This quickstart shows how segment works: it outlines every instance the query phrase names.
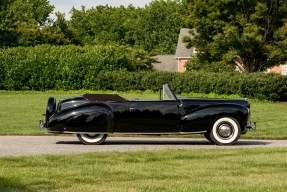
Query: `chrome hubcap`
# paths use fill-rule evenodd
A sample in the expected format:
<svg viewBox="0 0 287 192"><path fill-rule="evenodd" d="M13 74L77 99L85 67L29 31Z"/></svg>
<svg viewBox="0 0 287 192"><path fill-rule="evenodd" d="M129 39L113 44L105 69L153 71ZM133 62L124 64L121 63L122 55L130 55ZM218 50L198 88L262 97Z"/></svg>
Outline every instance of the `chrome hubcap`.
<svg viewBox="0 0 287 192"><path fill-rule="evenodd" d="M227 138L231 136L233 132L233 131L232 127L228 124L223 124L219 126L218 131L219 135L224 138Z"/></svg>

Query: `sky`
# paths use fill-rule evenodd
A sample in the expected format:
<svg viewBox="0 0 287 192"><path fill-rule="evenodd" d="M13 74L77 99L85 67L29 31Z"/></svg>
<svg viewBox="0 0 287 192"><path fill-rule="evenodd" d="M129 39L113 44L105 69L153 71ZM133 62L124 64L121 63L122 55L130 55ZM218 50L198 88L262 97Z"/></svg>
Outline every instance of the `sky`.
<svg viewBox="0 0 287 192"><path fill-rule="evenodd" d="M132 5L135 7L143 7L153 1L151 0L49 0L50 4L55 6L54 11L55 12L59 11L66 14L66 19L68 19L70 18L70 14L69 13L73 6L74 7L77 9L80 9L82 5L86 7L87 9L93 7L95 7L99 5L104 5L117 6L115 7L122 5L127 6L131 4ZM55 16L53 15L50 16L54 19L55 19Z"/></svg>

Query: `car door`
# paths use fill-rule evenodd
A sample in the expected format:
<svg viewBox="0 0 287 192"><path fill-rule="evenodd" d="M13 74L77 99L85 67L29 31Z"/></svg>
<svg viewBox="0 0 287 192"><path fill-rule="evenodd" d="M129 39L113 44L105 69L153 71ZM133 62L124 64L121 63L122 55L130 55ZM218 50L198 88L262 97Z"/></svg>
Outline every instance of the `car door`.
<svg viewBox="0 0 287 192"><path fill-rule="evenodd" d="M129 124L128 128L128 132L137 133L168 133L179 132L179 124L180 120L179 111L179 102L176 100L162 100L158 101L129 101L129 108L127 117Z"/></svg>

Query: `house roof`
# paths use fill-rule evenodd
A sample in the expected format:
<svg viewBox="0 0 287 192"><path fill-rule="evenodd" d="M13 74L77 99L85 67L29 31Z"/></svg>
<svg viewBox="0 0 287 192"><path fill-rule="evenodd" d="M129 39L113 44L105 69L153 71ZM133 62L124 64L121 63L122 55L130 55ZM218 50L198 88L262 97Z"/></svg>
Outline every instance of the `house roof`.
<svg viewBox="0 0 287 192"><path fill-rule="evenodd" d="M163 71L174 72L178 71L178 69L177 60L176 60L174 55L158 55L154 57L158 60L159 63L154 63L152 64L155 70L158 71Z"/></svg>
<svg viewBox="0 0 287 192"><path fill-rule="evenodd" d="M174 55L158 55L154 57L158 60L158 63L154 63L152 64L155 70L158 71L178 72L178 60L183 59L187 59L192 58L190 57L194 55L194 51L193 48L186 48L186 44L184 43L183 42L183 37L186 36L192 36L189 34L189 30L191 29L185 28L181 28L179 36L178 41L176 52L176 54Z"/></svg>
<svg viewBox="0 0 287 192"><path fill-rule="evenodd" d="M183 43L183 37L186 36L191 36L191 34L189 34L189 30L191 29L188 28L181 28L178 40L177 46L176 53L174 57L177 58L190 58L194 53L193 48L188 48L186 47L186 43Z"/></svg>

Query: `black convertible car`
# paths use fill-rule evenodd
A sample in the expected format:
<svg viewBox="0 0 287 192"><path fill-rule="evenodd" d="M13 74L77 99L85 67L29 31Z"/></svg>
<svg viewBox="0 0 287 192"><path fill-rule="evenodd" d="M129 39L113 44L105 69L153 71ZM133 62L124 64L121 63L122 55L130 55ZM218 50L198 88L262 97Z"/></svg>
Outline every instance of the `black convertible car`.
<svg viewBox="0 0 287 192"><path fill-rule="evenodd" d="M100 144L105 141L108 134L141 134L145 135L150 134L160 135L165 134L202 134L210 141L219 145L230 145L236 143L241 134L245 134L248 129L256 129L256 124L250 122L250 103L244 99L238 99L234 100L228 99L177 98L168 85L166 83L162 88L159 100L142 101L138 100L130 101L123 98L118 95L106 94L88 94L71 98L60 100L57 106L55 97L49 97L44 119L40 121L40 127L48 129L49 133L67 133L76 134L80 141L84 144Z"/></svg>

